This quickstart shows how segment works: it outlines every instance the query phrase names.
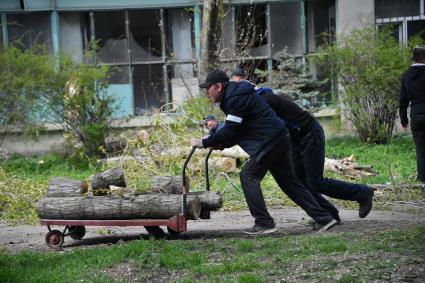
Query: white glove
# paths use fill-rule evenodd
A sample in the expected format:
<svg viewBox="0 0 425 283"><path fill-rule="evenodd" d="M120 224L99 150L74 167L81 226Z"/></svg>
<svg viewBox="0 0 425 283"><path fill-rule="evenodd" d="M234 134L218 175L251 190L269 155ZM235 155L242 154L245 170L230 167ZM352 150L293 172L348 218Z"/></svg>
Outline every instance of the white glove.
<svg viewBox="0 0 425 283"><path fill-rule="evenodd" d="M193 138L192 137L191 142L192 147L197 148L204 148L203 144L201 139Z"/></svg>

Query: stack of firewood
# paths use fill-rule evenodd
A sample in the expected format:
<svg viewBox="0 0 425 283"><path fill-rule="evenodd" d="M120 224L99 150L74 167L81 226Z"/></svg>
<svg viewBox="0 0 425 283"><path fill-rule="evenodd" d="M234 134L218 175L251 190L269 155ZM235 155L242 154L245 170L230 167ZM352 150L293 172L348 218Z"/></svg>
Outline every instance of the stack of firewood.
<svg viewBox="0 0 425 283"><path fill-rule="evenodd" d="M64 178L52 178L49 182L47 195L38 200L36 209L39 217L43 219L68 219L91 220L134 219L167 219L179 213L182 201L183 181L181 176L154 176L151 180L149 187L142 192L136 189L131 189L126 187L123 168L114 168L90 177L88 181L75 180ZM186 214L188 219L197 219L209 214L209 212L219 210L222 206L223 199L219 193L207 191L203 192L190 192L187 196ZM189 192L189 183L187 179L184 185Z"/></svg>

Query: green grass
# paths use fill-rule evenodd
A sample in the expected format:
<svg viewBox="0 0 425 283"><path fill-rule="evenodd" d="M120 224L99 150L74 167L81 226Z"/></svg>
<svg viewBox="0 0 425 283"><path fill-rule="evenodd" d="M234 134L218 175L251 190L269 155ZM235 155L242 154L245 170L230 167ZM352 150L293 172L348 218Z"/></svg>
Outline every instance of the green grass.
<svg viewBox="0 0 425 283"><path fill-rule="evenodd" d="M0 192L0 220L18 223L35 223L37 218L34 208L35 201L46 193L48 180L53 177L65 177L77 179L85 179L94 173L106 170L100 166L87 164L75 157L69 160L59 155L51 154L42 156L28 157L15 156L6 161L0 159L0 184L2 188ZM387 145L362 144L355 138L345 137L327 141L326 156L333 158L342 158L354 155L358 163L371 165L380 175L359 180L349 180L353 182L390 184L411 183L415 181L416 174L415 151L413 140L408 136L395 138ZM224 203L223 210L235 210L248 209L240 186L239 168L237 172L229 174L230 181L222 175L211 170L210 174L211 188L223 193ZM269 173L262 182L263 193L268 207L295 206L291 200L281 191ZM391 207L391 202L397 200L417 200L422 199L419 190L403 189L405 190L388 190L376 197L375 209ZM188 172L191 182L191 190L205 190L204 172ZM163 172L155 172L159 174L179 174L184 160L176 159L162 168ZM134 166L141 166L135 163L126 173L127 181L135 178L148 171ZM337 205L348 208L356 209L359 204L355 202L332 200ZM326 173L326 177L345 179L339 175ZM136 187L143 186L143 182L135 183Z"/></svg>
<svg viewBox="0 0 425 283"><path fill-rule="evenodd" d="M402 269L408 267L418 271L425 263L425 226L417 226L409 229L371 234L365 233L343 233L323 235L264 237L249 239L206 239L185 241L145 240L138 240L106 247L76 248L62 252L46 252L42 253L26 252L15 255L0 252L0 282L73 282L80 281L91 282L144 281L154 280L176 282L276 282L312 281L319 282L354 282L391 281L398 276L409 278L414 272Z"/></svg>

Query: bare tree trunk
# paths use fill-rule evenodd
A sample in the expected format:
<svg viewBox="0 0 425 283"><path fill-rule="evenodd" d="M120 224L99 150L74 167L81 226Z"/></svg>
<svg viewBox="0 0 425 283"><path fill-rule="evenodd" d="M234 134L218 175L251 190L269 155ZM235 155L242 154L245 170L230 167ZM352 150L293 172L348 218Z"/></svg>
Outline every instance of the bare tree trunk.
<svg viewBox="0 0 425 283"><path fill-rule="evenodd" d="M201 38L201 52L198 64L198 77L199 81L204 81L208 71L219 67L218 55L220 43L222 26L222 21L221 12L223 9L223 0L204 0L203 11L202 29Z"/></svg>
<svg viewBox="0 0 425 283"><path fill-rule="evenodd" d="M179 213L181 202L181 195L175 194L145 194L136 196L131 199L127 199L122 197L106 196L99 196L90 198L82 197L69 197L65 198L55 197L45 197L40 199L37 203L36 209L39 217L43 219L66 219L89 220L135 219L167 219ZM191 197L187 199L187 207L186 207L188 219L198 219L201 211L201 203L199 197Z"/></svg>

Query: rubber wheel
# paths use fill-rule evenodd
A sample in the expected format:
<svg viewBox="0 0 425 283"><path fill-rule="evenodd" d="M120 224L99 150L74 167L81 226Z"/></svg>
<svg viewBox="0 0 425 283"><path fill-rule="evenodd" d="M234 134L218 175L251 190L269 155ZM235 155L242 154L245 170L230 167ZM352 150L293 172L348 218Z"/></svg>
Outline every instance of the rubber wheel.
<svg viewBox="0 0 425 283"><path fill-rule="evenodd" d="M167 230L171 237L174 238L178 238L180 234L181 233L174 230L167 226Z"/></svg>
<svg viewBox="0 0 425 283"><path fill-rule="evenodd" d="M72 239L76 240L80 240L85 236L86 232L85 226L70 226L69 229L69 235Z"/></svg>
<svg viewBox="0 0 425 283"><path fill-rule="evenodd" d="M53 231L50 231L46 234L45 241L47 245L48 246L53 249L59 249L62 245L64 242L64 236L61 231L55 230L51 230Z"/></svg>
<svg viewBox="0 0 425 283"><path fill-rule="evenodd" d="M156 239L160 239L165 238L165 233L162 228L161 228L158 226L145 226L145 228L149 234L150 235L152 236Z"/></svg>

